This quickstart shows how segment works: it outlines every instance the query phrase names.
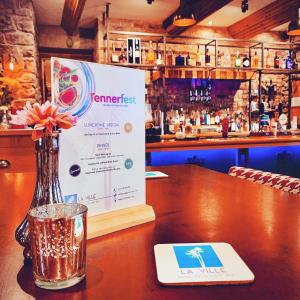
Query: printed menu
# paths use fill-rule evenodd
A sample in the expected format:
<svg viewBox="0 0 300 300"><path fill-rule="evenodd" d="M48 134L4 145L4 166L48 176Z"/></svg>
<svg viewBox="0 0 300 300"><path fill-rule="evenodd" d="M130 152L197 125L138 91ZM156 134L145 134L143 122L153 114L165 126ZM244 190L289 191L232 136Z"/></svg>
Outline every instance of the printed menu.
<svg viewBox="0 0 300 300"><path fill-rule="evenodd" d="M76 126L61 133L60 138L59 173L62 191L66 202L81 202L89 207L89 217L98 214L145 203L145 148L144 125L144 71L121 67L111 66L59 58L51 58L52 101L61 112L69 112L77 119Z"/></svg>

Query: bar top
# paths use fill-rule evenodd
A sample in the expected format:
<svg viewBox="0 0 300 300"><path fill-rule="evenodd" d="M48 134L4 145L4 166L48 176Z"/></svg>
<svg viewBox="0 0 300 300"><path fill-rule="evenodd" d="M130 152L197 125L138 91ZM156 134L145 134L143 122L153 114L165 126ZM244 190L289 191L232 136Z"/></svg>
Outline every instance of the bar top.
<svg viewBox="0 0 300 300"><path fill-rule="evenodd" d="M271 146L279 146L300 145L300 136L296 135L290 136L276 136L254 137L240 137L218 138L207 138L195 140L164 140L160 142L148 143L146 145L146 152L181 150L203 149L226 148L239 148Z"/></svg>
<svg viewBox="0 0 300 300"><path fill-rule="evenodd" d="M300 197L265 186L240 179L193 165L180 165L182 166L153 167L148 170L160 170L170 176L163 179L150 179L146 181L146 195L147 203L152 205L156 214L156 221L87 241L87 265L86 280L71 288L59 291L45 291L34 286L31 267L23 266L22 249L14 239L14 233L17 226L26 214L34 190L35 176L31 173L0 174L0 200L2 206L0 212L0 280L3 286L0 290L0 299L97 299L124 300L205 299L209 300L220 299L226 300L239 299L247 300L286 299L300 299L300 250L299 237ZM255 275L255 282L247 285L221 286L167 287L160 285L157 279L153 248L156 243L187 243L189 242L226 242L231 244Z"/></svg>

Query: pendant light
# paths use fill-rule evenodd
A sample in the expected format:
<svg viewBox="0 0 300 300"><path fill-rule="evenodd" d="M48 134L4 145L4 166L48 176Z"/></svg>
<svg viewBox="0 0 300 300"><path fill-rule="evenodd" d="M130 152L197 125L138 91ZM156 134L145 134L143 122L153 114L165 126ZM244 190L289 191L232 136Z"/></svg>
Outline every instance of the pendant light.
<svg viewBox="0 0 300 300"><path fill-rule="evenodd" d="M297 19L291 21L288 27L287 35L288 34L290 36L300 36L300 9L299 7L297 15Z"/></svg>
<svg viewBox="0 0 300 300"><path fill-rule="evenodd" d="M173 25L175 26L182 27L187 27L195 24L196 22L196 20L191 7L184 6L186 7L182 8L180 13L174 15L173 21ZM181 1L181 6L183 7L182 3Z"/></svg>

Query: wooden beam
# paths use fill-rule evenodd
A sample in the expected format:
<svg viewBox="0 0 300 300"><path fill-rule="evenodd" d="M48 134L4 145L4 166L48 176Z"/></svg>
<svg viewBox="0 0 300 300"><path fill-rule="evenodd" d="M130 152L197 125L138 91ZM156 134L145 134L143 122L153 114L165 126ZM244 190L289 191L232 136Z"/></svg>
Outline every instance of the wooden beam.
<svg viewBox="0 0 300 300"><path fill-rule="evenodd" d="M228 31L234 38L245 39L251 38L256 35L265 32L285 23L291 20L296 17L297 11L299 4L299 0L278 0L268 5L245 18L239 21L228 27Z"/></svg>
<svg viewBox="0 0 300 300"><path fill-rule="evenodd" d="M65 0L64 8L61 23L61 25L69 35L73 35L79 23L86 1L87 0Z"/></svg>
<svg viewBox="0 0 300 300"><path fill-rule="evenodd" d="M174 35L178 35L182 33L190 27L179 27L173 26L173 19L176 14L181 14L192 8L197 24L204 19L232 1L233 0L196 0L192 1L186 0L181 2L180 6L168 17L163 21L163 28L167 30L168 33Z"/></svg>

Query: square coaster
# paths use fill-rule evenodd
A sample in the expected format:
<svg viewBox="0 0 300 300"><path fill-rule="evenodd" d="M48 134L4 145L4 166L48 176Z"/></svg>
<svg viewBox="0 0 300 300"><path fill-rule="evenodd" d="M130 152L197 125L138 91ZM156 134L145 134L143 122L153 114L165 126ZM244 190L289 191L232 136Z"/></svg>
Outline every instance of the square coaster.
<svg viewBox="0 0 300 300"><path fill-rule="evenodd" d="M242 284L249 283L254 281L254 275L230 244L226 243L188 243L186 244L158 244L154 246L155 259L158 279L161 284L166 285L206 285L229 284Z"/></svg>

